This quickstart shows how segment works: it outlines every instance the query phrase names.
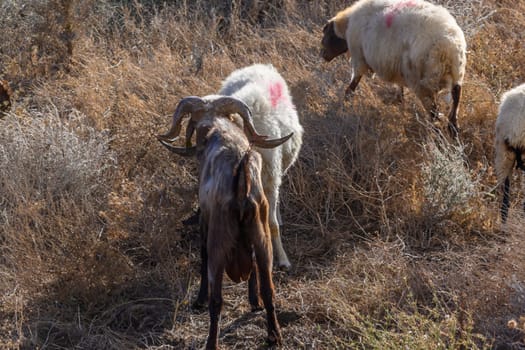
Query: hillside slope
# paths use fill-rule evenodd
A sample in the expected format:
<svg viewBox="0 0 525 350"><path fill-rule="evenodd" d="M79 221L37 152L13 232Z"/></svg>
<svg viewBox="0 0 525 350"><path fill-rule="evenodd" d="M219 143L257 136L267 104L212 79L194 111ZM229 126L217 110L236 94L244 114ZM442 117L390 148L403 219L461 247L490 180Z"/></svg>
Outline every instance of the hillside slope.
<svg viewBox="0 0 525 350"><path fill-rule="evenodd" d="M0 121L0 349L191 349L204 347L208 324L208 313L197 313L189 308L198 288L199 242L197 229L180 224L196 209L196 163L167 153L153 135L167 131L174 108L183 96L216 93L222 80L234 69L254 63L272 63L288 81L305 133L300 159L288 174L282 190L283 242L294 268L288 273L275 271L278 315L286 349L395 349L518 348L524 345L525 274L522 205L521 174L514 177L509 221L504 228L499 219L500 194L493 171L493 141L498 102L503 92L525 81L525 0L435 1L450 9L465 32L468 46L468 64L459 116L460 142L452 141L434 128L416 97L406 90L402 101L397 87L368 76L362 80L354 96L346 100L342 95L350 80L349 63L342 57L325 64L318 55L323 23L343 7L338 0L309 2L292 0L252 1L133 1L26 0L1 2L0 78L10 84L11 108ZM265 348L265 314L248 312L247 285L226 282L220 342L227 349ZM446 115L448 106L443 98L439 106ZM447 130L445 121L436 128Z"/></svg>

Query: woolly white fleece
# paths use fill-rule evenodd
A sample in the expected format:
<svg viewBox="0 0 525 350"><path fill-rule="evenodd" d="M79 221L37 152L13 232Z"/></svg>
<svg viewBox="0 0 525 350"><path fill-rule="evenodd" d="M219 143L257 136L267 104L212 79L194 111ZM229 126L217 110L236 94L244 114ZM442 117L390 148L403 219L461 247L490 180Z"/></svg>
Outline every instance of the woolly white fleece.
<svg viewBox="0 0 525 350"><path fill-rule="evenodd" d="M495 126L495 166L498 182L503 183L508 176L512 173L516 159L515 153L510 151L505 144L505 139L511 147L525 149L525 84L522 84L504 93L499 107L499 111Z"/></svg>
<svg viewBox="0 0 525 350"><path fill-rule="evenodd" d="M287 85L283 78L272 65L256 64L234 71L224 80L218 95L235 97L244 102L251 109L254 125L258 133L273 138L283 137L293 132L293 136L281 146L271 149L265 149L255 148L262 155L263 166L261 175L264 189L270 207L269 220L274 252L279 266L289 268L291 265L282 245L279 226L282 224L279 209L279 190L284 175L297 158L302 144L303 129L301 125ZM234 119L238 124L243 125L240 117ZM213 95L204 98L208 100L218 97Z"/></svg>

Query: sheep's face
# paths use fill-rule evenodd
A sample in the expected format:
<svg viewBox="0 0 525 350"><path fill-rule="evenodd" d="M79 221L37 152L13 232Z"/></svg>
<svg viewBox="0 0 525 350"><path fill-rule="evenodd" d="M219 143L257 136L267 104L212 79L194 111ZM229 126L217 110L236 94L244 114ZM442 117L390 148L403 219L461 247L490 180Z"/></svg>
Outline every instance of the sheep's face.
<svg viewBox="0 0 525 350"><path fill-rule="evenodd" d="M348 48L346 40L339 37L335 32L335 20L331 20L323 27L323 32L324 34L321 43L322 48L321 51L321 55L325 60L329 62L334 58L348 51Z"/></svg>

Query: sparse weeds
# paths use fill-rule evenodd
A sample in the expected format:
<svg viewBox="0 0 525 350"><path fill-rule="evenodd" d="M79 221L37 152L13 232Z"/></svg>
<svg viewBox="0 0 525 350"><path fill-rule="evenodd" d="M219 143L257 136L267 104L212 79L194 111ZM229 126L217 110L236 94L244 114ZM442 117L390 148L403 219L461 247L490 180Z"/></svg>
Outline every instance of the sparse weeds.
<svg viewBox="0 0 525 350"><path fill-rule="evenodd" d="M457 216L469 214L472 209L471 203L471 199L479 193L479 189L476 188L479 181L469 168L465 158L465 147L460 143L451 143L441 135L436 133L433 137L429 137L429 141L422 146L422 151L428 156L425 161L421 166L421 173L423 185L423 209L427 215L431 216L437 221L448 219L455 215Z"/></svg>
<svg viewBox="0 0 525 350"><path fill-rule="evenodd" d="M496 12L493 7L488 4L486 0L463 0L459 1L451 0L437 0L436 2L449 10L456 19L456 20L464 32L467 40L483 27L487 20Z"/></svg>
<svg viewBox="0 0 525 350"><path fill-rule="evenodd" d="M482 336L473 332L473 321L470 316L467 321L466 329L459 323L460 313L453 313L439 306L421 312L417 311L411 312L400 310L395 307L386 311L385 317L380 320L374 320L365 315L361 315L355 325L357 335L355 340L349 341L348 347L354 349L438 349L491 349L491 344Z"/></svg>
<svg viewBox="0 0 525 350"><path fill-rule="evenodd" d="M520 313L523 297L520 235L523 225L519 215L510 217L506 228L513 236L498 237L497 201L482 192L496 183L491 171L493 122L499 93L523 79L523 15L524 1L436 1L452 10L467 35L469 54L461 110L461 144L434 136L430 128L415 121L420 106L409 92L400 103L396 88L372 78L364 80L355 96L341 99L341 89L349 79L347 62L321 64L317 50L323 22L352 1L299 2L294 0L262 1L114 1L0 1L0 24L4 40L0 44L0 77L12 87L11 110L0 122L0 347L105 349L142 348L196 348L203 344L208 323L207 315L194 314L188 307L198 270L198 234L180 223L195 206L195 163L168 155L152 136L164 129L178 100L185 95L204 95L217 91L220 81L234 69L252 63L273 63L289 82L305 132L305 145L282 190L283 238L294 267L289 275L276 273L278 310L286 348L483 348L494 338L509 339L505 323ZM236 335L246 316L245 285L227 285L226 301L240 307L225 309L222 345L233 348L256 348L265 331L256 321ZM430 234L441 244L426 244Z"/></svg>
<svg viewBox="0 0 525 350"><path fill-rule="evenodd" d="M24 304L49 293L55 293L61 301L65 302L71 298L87 298L101 288L107 288L125 276L126 261L103 242L104 225L97 213L106 206L105 195L111 187L116 162L109 148L109 137L85 125L86 117L78 111L73 111L63 120L54 109L42 112L29 112L26 116L10 114L0 121L0 248L1 256L0 273L3 277L0 285L4 305L11 305L11 297ZM110 274L103 267L107 262L109 258L114 268ZM120 269L121 276L110 276Z"/></svg>

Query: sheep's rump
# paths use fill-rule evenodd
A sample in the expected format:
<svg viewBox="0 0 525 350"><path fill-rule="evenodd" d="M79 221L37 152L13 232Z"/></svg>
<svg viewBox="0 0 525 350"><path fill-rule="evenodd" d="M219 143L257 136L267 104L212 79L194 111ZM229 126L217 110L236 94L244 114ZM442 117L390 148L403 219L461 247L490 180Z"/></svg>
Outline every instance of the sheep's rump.
<svg viewBox="0 0 525 350"><path fill-rule="evenodd" d="M501 184L511 173L516 161L516 155L513 149L520 150L525 150L525 83L515 88L506 92L502 97L496 122L495 143L495 167L498 180Z"/></svg>
<svg viewBox="0 0 525 350"><path fill-rule="evenodd" d="M462 83L466 59L465 55L466 45L463 33L453 17L445 8L422 1L414 0L403 1L387 0L364 0L351 7L346 34L350 44L349 49L352 57L361 51L369 67L384 80L405 85L412 88L418 85L422 85L436 91L446 87L451 87L452 83Z"/></svg>
<svg viewBox="0 0 525 350"><path fill-rule="evenodd" d="M241 100L250 108L254 117L254 125L257 131L272 138L281 138L292 132L294 133L291 139L278 148L269 150L258 149L266 162L270 162L272 155L277 153L287 155L291 159L282 159L282 168L283 174L295 160L301 146L303 130L301 126L287 85L283 78L272 65L255 64L235 71L227 77L218 94L232 96Z"/></svg>
<svg viewBox="0 0 525 350"><path fill-rule="evenodd" d="M525 83L503 94L499 110L498 117L496 121L496 136L501 135L501 138L507 140L512 147L525 148Z"/></svg>

